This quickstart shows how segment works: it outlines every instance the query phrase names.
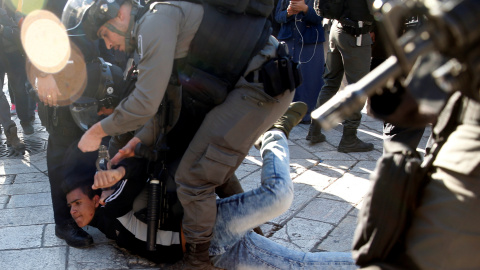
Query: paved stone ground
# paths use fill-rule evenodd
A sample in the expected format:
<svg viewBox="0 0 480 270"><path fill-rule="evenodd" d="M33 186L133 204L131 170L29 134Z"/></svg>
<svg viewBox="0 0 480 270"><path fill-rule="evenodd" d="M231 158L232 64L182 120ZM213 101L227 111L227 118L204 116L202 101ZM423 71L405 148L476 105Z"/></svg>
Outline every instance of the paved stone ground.
<svg viewBox="0 0 480 270"><path fill-rule="evenodd" d="M299 125L293 129L290 136L291 174L294 183L295 195L293 203L287 212L263 225L262 228L267 237L290 248L307 252L338 251L349 251L359 209L369 185L369 176L382 152L382 122L364 115L359 131L360 139L375 144L375 150L365 153L340 153L336 151L341 135L341 126L326 132L327 142L311 145L304 139L307 133L308 125ZM9 156L9 150L5 144L5 135L1 134L0 154L0 269L69 269L149 269L159 267L145 259L132 255L116 246L113 242L105 238L97 229L90 227L84 228L94 237L95 243L94 247L86 249L78 249L67 246L64 241L55 237L53 215L47 174L46 157L47 132L40 124L38 117L35 122L35 134L26 136L21 132L18 117L12 116L19 127L19 135L26 141L29 152L20 157ZM237 172L245 191L259 186L261 162L259 152L254 147ZM428 128L420 144L423 148L430 132Z"/></svg>

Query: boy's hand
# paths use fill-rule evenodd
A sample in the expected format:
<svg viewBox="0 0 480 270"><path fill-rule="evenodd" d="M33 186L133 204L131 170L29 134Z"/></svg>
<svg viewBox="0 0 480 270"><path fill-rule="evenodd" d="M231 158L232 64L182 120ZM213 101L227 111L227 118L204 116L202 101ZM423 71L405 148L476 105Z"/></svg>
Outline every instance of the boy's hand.
<svg viewBox="0 0 480 270"><path fill-rule="evenodd" d="M99 203L100 205L104 206L106 205L105 200L109 196L115 191L112 189L110 190L103 190L100 198Z"/></svg>
<svg viewBox="0 0 480 270"><path fill-rule="evenodd" d="M107 188L112 186L122 179L124 177L125 173L125 168L123 167L118 167L117 169L113 169L104 171L97 171L94 178L94 184L92 185L92 189L95 190L101 188Z"/></svg>

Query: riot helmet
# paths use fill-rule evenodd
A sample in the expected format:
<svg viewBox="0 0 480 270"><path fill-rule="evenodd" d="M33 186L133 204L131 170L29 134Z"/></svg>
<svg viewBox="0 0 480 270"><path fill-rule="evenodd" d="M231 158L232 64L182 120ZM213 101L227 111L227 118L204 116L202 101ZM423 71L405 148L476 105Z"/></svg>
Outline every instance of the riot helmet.
<svg viewBox="0 0 480 270"><path fill-rule="evenodd" d="M132 50L130 43L135 16L138 10L141 6L139 0L68 0L66 5L62 14L62 22L65 26L68 32L75 33L81 32L87 36L91 40L99 39L97 34L99 29L104 25L111 31L116 33L125 37L126 48ZM132 6L131 16L127 32L122 32L112 25L106 22L116 17L117 17L120 7L126 2L130 2Z"/></svg>
<svg viewBox="0 0 480 270"><path fill-rule="evenodd" d="M88 130L93 125L107 116L108 115L102 114L102 109L114 109L119 103L128 93L122 70L117 66L110 64L99 57L94 62L87 64L88 81L87 85L82 95L70 105L70 112L77 125L84 131Z"/></svg>

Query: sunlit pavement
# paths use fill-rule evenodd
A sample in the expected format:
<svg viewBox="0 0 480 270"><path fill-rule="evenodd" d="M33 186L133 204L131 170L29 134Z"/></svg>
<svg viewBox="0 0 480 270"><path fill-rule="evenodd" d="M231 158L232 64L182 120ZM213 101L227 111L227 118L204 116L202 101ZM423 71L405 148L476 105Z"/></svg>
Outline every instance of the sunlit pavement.
<svg viewBox="0 0 480 270"><path fill-rule="evenodd" d="M375 150L364 153L340 153L335 150L341 138L342 126L325 132L328 141L312 145L305 139L309 125L302 124L294 128L290 134L291 176L294 183L294 200L289 211L261 226L265 235L274 241L293 249L309 252L336 251L349 251L351 244L357 216L369 184L369 177L382 153L382 122L364 114L358 135L362 140L375 144ZM27 153L23 156L10 156L10 151L5 144L5 135L1 134L0 157L0 269L133 269L150 269L158 266L145 259L132 255L116 246L113 242L105 238L97 229L90 227L83 228L93 236L95 243L93 247L85 249L71 248L54 235L54 223L47 172L46 157L46 147L48 135L37 116L34 135L24 136L16 114L13 118L19 128L19 136L27 142ZM253 148L237 172L245 191L260 186L261 159L257 149ZM420 144L422 153L430 130L428 127Z"/></svg>

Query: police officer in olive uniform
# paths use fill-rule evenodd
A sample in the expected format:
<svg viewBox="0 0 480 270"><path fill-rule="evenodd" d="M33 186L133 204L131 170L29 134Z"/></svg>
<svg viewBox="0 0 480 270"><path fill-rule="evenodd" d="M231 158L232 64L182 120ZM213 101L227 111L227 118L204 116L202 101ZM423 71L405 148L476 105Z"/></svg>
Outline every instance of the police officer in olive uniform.
<svg viewBox="0 0 480 270"><path fill-rule="evenodd" d="M92 27L91 38L104 38L108 48L130 51L136 50L141 58L138 64L139 75L135 90L117 106L113 114L91 127L79 141L79 148L86 152L98 149L102 136L119 134L140 128L155 115L168 89L178 89L180 85L171 75L175 73L174 66L184 59L188 62L180 68L188 78L182 82L184 93L192 103L192 107L207 107L204 121L196 133L180 163L176 176L177 193L184 208L183 228L187 243L186 259L175 266L181 269L210 269L209 246L216 214L215 187L220 186L232 176L258 137L266 130L285 112L293 97L295 87L289 81L288 86L279 88L264 88L264 83L270 82L268 77L261 77L260 72L263 64L277 56L278 41L269 35L266 18L273 8L273 1L267 1L269 9L260 17L240 15L236 31L231 30L233 25L218 23L218 17L227 20L225 13L221 14L214 8L185 1L160 2L151 4L143 16L136 16L139 7L135 1L108 1L98 0L86 11L84 23ZM230 35L218 35L219 39L206 38L206 42L219 41L202 48L202 42L194 42L199 38L213 37L212 30L223 30ZM214 53L196 63L192 54L209 52ZM149 143L156 141L151 134L141 138ZM219 69L217 63L225 63L225 69ZM210 28L200 27L204 23L214 25ZM216 12L217 17L208 15L210 11ZM230 53L222 55L227 49L231 49ZM286 79L294 78L292 74L288 74ZM226 69L236 71L225 74ZM192 87L199 91L187 91ZM219 60L212 65L212 59ZM226 42L236 38L236 42ZM207 69L202 69L202 65L207 65ZM199 45L200 49L192 44Z"/></svg>
<svg viewBox="0 0 480 270"><path fill-rule="evenodd" d="M370 71L370 64L372 39L369 34L371 31L374 20L370 10L371 5L373 1L367 0L345 0L346 7L341 19L335 20L333 22L329 38L329 51L327 52L324 75L324 83L317 100L317 108L321 106L336 94L339 90L344 74L349 84L354 84ZM343 122L343 134L337 150L340 152L364 152L373 150L373 144L361 141L357 136L357 130L360 124L362 115L359 110ZM321 133L321 126L314 120L309 128L309 132L306 139L313 143L317 143L325 141L325 135Z"/></svg>
<svg viewBox="0 0 480 270"><path fill-rule="evenodd" d="M478 76L479 62L470 60L480 54L480 37L479 24L480 2L476 0L440 0L436 1L417 1L424 6L405 5L405 10L426 10L428 15L427 25L437 34L421 40L416 40L411 44L418 50L430 42L435 45L420 54L403 84L397 84L394 92L384 91L382 95L372 97L371 108L374 115L393 124L404 127L418 127L433 122L432 134L434 143L423 165L429 166L426 173L410 177L408 185L414 188L419 197L405 203L408 207L404 232L398 232L399 225L395 221L395 227L399 245L395 246L389 241L388 246L393 247L389 253L379 256L374 255L370 261L366 260L371 266L364 264L365 269L480 269L480 260L478 253L480 246L480 83ZM376 229L376 226L392 226L393 222L383 222L382 217L377 217L379 224L368 224L369 231L389 231L392 227ZM394 75L385 70L373 79L395 79ZM394 7L382 15L398 18L398 10ZM454 32L457 38L445 43L440 37L451 36ZM399 193L393 187L390 192L384 189L377 189L380 194ZM453 63L462 67L462 71L447 68ZM389 212L386 218L394 219ZM386 209L386 205L380 205L380 209ZM368 245L373 247L373 242L369 240ZM426 106L430 110L418 109ZM419 180L420 175L425 178Z"/></svg>

